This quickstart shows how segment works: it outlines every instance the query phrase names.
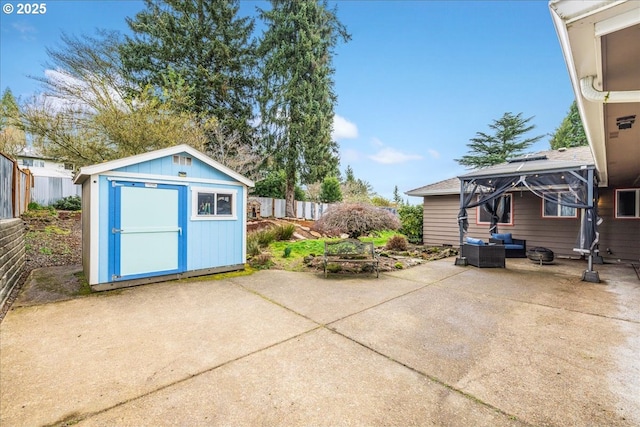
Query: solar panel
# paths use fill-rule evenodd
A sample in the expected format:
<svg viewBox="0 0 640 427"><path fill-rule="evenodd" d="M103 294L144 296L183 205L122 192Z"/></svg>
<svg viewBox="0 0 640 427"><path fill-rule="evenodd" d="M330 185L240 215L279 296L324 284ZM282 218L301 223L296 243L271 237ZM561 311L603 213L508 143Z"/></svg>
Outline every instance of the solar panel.
<svg viewBox="0 0 640 427"><path fill-rule="evenodd" d="M530 156L526 156L509 159L508 158L507 163L514 163L531 161L540 160L546 160L548 159L546 155L532 155Z"/></svg>

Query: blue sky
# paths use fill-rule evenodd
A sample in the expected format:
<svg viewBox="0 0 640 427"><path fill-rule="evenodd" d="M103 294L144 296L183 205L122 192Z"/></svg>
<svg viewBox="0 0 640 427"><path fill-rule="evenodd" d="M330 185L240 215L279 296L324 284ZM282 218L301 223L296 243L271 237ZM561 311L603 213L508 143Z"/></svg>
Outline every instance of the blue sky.
<svg viewBox="0 0 640 427"><path fill-rule="evenodd" d="M467 143L478 132L489 132L488 125L506 112L521 113L537 126L530 136L553 133L567 113L574 96L546 1L337 1L338 15L353 37L349 43L339 45L335 59L335 89L338 96L334 134L340 145L341 169L352 166L356 177L370 182L377 193L390 199L395 185L403 192L466 172L453 160L467 153ZM24 100L39 89L38 83L27 76L43 76L47 59L45 48L57 46L62 32L75 35L92 34L97 27L128 32L124 19L143 9L143 2L126 0L46 1L46 14L38 15L17 15L18 1L2 1L2 6L12 4L14 12L0 14L0 90L9 89ZM243 0L241 15L255 14L255 6L268 7L266 2ZM549 137L545 136L530 151L549 149ZM410 203L417 204L420 199L410 198Z"/></svg>

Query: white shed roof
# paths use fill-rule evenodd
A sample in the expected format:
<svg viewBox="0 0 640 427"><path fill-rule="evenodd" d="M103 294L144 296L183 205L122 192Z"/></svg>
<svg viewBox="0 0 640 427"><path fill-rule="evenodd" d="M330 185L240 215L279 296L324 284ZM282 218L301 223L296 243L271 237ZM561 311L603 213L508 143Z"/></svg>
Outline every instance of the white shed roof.
<svg viewBox="0 0 640 427"><path fill-rule="evenodd" d="M135 164L153 160L167 156L185 153L222 172L237 180L239 182L249 187L253 187L255 182L232 170L192 147L185 144L175 146L157 150L124 158L89 166L82 167L75 178L73 183L82 184L89 176L103 173Z"/></svg>

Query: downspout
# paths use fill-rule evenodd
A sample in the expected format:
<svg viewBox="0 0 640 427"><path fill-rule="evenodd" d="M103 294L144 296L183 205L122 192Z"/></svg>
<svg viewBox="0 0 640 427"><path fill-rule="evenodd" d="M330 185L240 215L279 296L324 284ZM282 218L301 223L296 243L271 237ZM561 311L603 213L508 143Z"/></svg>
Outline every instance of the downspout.
<svg viewBox="0 0 640 427"><path fill-rule="evenodd" d="M593 84L596 76L588 76L580 79L580 85L582 96L589 101L593 102L608 103L633 103L640 102L640 90L626 91L600 91L594 88Z"/></svg>

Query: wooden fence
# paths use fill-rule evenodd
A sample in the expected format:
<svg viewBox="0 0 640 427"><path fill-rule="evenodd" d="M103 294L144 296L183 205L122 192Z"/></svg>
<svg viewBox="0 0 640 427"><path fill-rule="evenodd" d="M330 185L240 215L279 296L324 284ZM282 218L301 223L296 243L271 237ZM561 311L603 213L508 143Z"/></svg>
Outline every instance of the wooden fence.
<svg viewBox="0 0 640 427"><path fill-rule="evenodd" d="M16 218L26 211L31 197L31 189L33 185L33 176L29 170L21 170L15 160L0 152L0 219Z"/></svg>

